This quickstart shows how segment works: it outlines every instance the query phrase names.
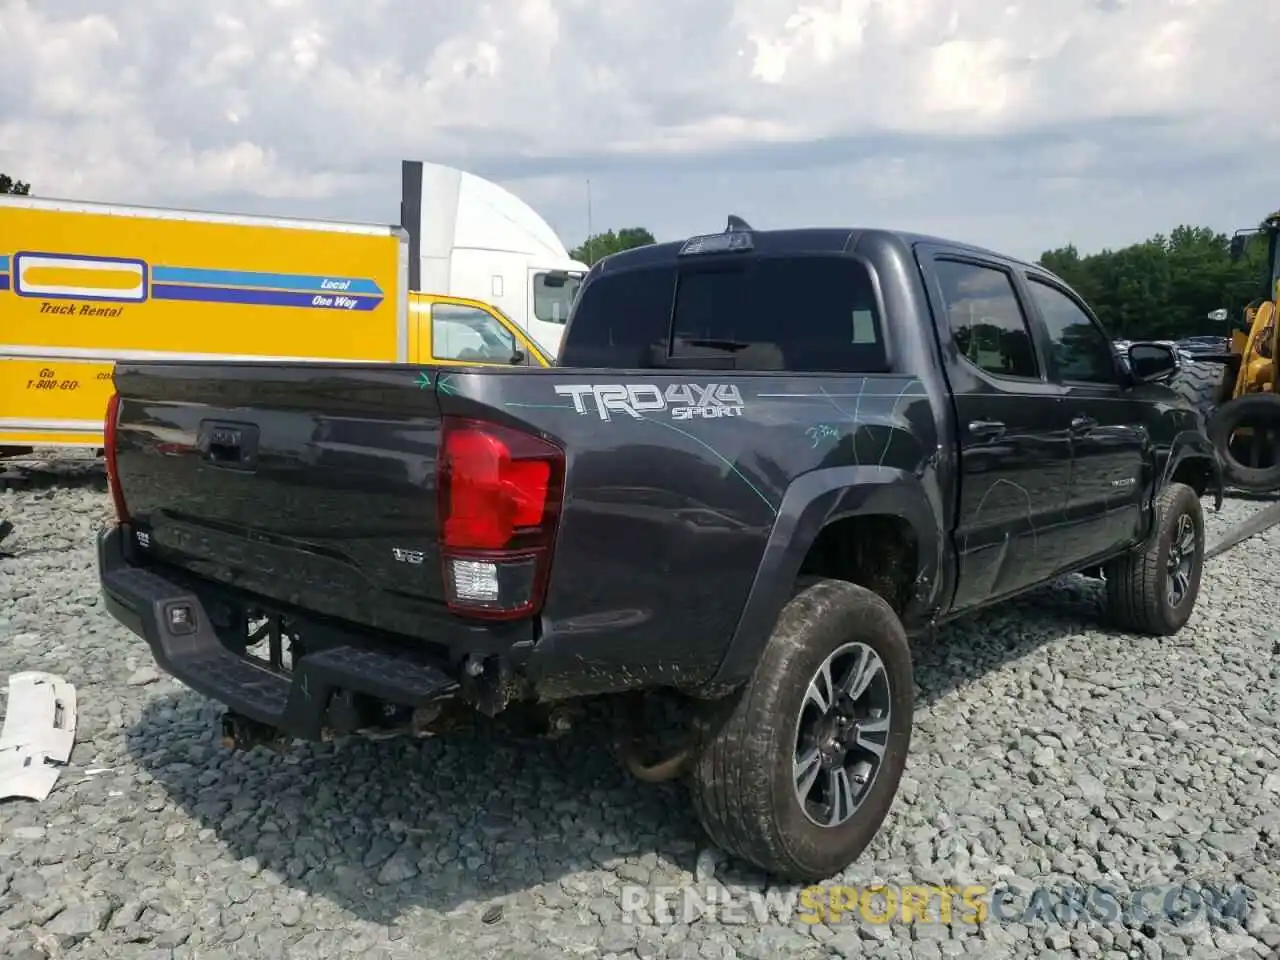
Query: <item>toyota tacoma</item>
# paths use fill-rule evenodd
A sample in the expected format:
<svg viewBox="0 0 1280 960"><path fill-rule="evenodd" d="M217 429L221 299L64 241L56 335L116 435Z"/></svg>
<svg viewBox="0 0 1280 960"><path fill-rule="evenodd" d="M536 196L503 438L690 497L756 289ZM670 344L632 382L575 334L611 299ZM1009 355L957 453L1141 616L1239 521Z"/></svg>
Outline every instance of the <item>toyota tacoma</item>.
<svg viewBox="0 0 1280 960"><path fill-rule="evenodd" d="M1168 345L1131 343L1122 359L1082 297L1044 268L966 244L877 228L756 231L734 217L724 232L616 253L592 268L570 313L557 366L532 369L278 362L119 362L105 429L109 478L117 520L99 536L100 579L107 611L146 641L160 668L227 707L228 730L261 729L281 738L321 739L340 732L423 727L445 707L492 716L517 705L559 704L603 695L674 696L689 706L691 739L676 764L707 834L722 848L782 878L814 882L854 861L888 816L913 733L912 637L1076 571L1105 580L1103 612L1120 629L1163 637L1182 629L1195 605L1205 550L1201 497L1222 492L1221 469L1193 409L1166 384L1178 363Z"/></svg>

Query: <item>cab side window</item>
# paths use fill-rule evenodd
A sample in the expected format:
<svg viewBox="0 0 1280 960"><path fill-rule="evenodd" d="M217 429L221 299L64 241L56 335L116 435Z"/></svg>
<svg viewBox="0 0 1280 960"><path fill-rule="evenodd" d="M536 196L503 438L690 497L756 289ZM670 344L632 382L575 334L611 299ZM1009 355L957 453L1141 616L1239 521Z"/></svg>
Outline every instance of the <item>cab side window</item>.
<svg viewBox="0 0 1280 960"><path fill-rule="evenodd" d="M935 266L954 339L961 354L968 363L998 377L1036 380L1040 378L1037 360L1027 321L1015 291L1011 277L1001 269L953 260L935 260Z"/></svg>
<svg viewBox="0 0 1280 960"><path fill-rule="evenodd" d="M1028 275L1028 287L1046 326L1058 371L1064 381L1097 384L1114 384L1118 383L1114 347L1105 335L1073 299L1055 287Z"/></svg>
<svg viewBox="0 0 1280 960"><path fill-rule="evenodd" d="M458 304L436 303L431 308L433 357L438 360L480 363L512 363L520 348L513 334L508 330L490 313L476 307Z"/></svg>

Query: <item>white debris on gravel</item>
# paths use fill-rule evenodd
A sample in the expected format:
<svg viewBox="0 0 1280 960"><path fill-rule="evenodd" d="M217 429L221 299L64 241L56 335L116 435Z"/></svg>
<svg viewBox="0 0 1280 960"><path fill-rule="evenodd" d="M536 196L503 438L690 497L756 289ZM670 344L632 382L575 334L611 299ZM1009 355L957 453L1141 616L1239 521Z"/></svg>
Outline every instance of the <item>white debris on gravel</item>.
<svg viewBox="0 0 1280 960"><path fill-rule="evenodd" d="M624 923L624 885L724 884L732 893L761 888L758 876L708 849L679 788L632 782L586 728L545 747L519 746L482 733L427 741L294 746L283 755L226 752L217 745L219 708L156 671L145 646L106 615L98 599L93 536L110 511L104 489L77 466L50 487L0 493L0 516L16 524L0 563L0 679L21 669L56 672L78 687L79 731L70 766L44 803L0 803L0 955L19 958L426 957L915 957L1266 957L1280 950L1280 700L1275 598L1280 595L1280 528L1209 561L1195 618L1178 637L1162 640L1122 635L1096 626L1097 584L1076 578L945 630L918 653L919 705L908 771L886 827L840 882L849 885L1011 885L1023 892L1013 907L979 925L965 922L871 925L851 915L822 924L725 916L660 924ZM1237 919L1103 922L1027 910L1032 888L1132 890L1187 882L1251 896ZM1210 541L1266 504L1234 499L1207 518Z"/></svg>
<svg viewBox="0 0 1280 960"><path fill-rule="evenodd" d="M68 761L74 745L76 696L74 687L55 675L37 671L19 671L10 674L3 723L0 727L0 800L20 797L40 801L46 798L58 779L59 767Z"/></svg>

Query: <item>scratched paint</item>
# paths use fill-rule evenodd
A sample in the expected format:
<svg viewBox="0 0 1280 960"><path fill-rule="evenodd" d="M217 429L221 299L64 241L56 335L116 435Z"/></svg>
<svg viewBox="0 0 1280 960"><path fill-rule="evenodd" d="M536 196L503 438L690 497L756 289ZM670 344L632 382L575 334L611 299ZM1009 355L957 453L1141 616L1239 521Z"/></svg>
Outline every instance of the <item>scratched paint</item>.
<svg viewBox="0 0 1280 960"><path fill-rule="evenodd" d="M648 423L677 434L702 448L719 462L777 516L780 509L734 461L709 442L667 419L683 420L688 428L694 420L750 419L750 410L737 385L673 380L666 383L622 384L552 384L556 399L546 403L507 401L505 408L571 411L607 424ZM898 418L901 401L928 395L922 380L912 377L864 377L851 379L844 391L832 391L821 385L813 392L768 392L756 394L756 399L822 405L836 414L832 421L800 426L811 451L834 445L846 436L851 438L851 455L856 466L885 463L897 432L890 424L866 421ZM437 376L437 389L445 395L460 395L449 374Z"/></svg>
<svg viewBox="0 0 1280 960"><path fill-rule="evenodd" d="M864 378L859 379L856 391L834 392L821 385L814 392L769 392L756 394L758 399L824 404L837 414L839 422L853 424L853 457L855 465L884 464L897 433L890 425L864 422L869 417L897 419L901 401L928 395L924 383L918 378ZM830 424L816 424L805 431L813 450L839 437L832 438L827 431L835 428ZM880 433L879 453L864 457L861 440ZM883 401L893 401L888 412L881 412Z"/></svg>
<svg viewBox="0 0 1280 960"><path fill-rule="evenodd" d="M841 432L837 428L829 424L816 424L806 429L805 435L811 442L811 449L816 449L826 444L840 440Z"/></svg>

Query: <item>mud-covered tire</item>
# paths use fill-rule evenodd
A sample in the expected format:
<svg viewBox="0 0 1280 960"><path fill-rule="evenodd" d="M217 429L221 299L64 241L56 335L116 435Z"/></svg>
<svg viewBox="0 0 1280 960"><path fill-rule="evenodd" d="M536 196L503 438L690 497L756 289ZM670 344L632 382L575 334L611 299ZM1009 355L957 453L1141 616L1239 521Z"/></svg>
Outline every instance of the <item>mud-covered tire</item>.
<svg viewBox="0 0 1280 960"><path fill-rule="evenodd" d="M722 705L706 731L690 773L694 806L707 834L721 849L792 883L818 882L838 874L859 856L884 822L896 794L909 749L914 707L914 685L911 652L904 629L891 606L871 590L840 580L818 580L802 587L783 609L749 682ZM795 766L798 724L810 683L832 654L855 641L871 649L882 663L889 714L882 758L848 820L834 827L819 826L810 820L797 796Z"/></svg>
<svg viewBox="0 0 1280 960"><path fill-rule="evenodd" d="M1107 620L1113 625L1127 631L1153 636L1169 636L1178 632L1192 615L1200 586L1205 554L1204 518L1201 502L1194 489L1182 483L1172 483L1157 497L1154 529L1146 541L1128 554L1111 562L1105 567ZM1168 565L1185 516L1194 530L1194 547L1187 589L1176 605L1170 598Z"/></svg>
<svg viewBox="0 0 1280 960"><path fill-rule="evenodd" d="M1225 364L1201 361L1183 361L1181 368L1168 382L1168 386L1190 403L1205 419L1206 425L1217 408L1224 389L1223 384L1226 368Z"/></svg>
<svg viewBox="0 0 1280 960"><path fill-rule="evenodd" d="M1231 442L1233 431L1265 424L1271 428L1273 455L1280 450L1280 395L1273 393L1253 393L1234 398L1217 409L1208 422L1208 435L1222 463L1224 478L1228 484L1253 493L1267 493L1280 489L1280 456L1276 457L1277 463L1268 467L1252 468L1238 458L1239 447Z"/></svg>

